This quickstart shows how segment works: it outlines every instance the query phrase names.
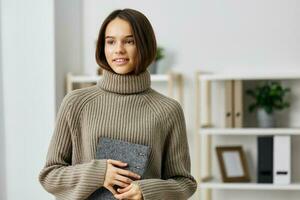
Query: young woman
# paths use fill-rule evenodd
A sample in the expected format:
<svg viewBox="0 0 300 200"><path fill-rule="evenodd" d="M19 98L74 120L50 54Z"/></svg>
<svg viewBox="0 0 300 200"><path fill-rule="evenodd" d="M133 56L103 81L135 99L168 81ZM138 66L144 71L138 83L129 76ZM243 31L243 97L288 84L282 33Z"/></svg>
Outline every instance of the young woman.
<svg viewBox="0 0 300 200"><path fill-rule="evenodd" d="M64 98L59 110L55 130L48 151L46 163L39 176L39 181L46 190L55 195L57 199L75 200L88 198L93 192L101 187L105 187L113 193L116 199L149 200L182 200L187 199L196 191L196 182L190 173L190 161L184 116L181 106L176 101L157 92L150 87L150 75L147 68L154 59L156 54L156 40L151 24L143 14L135 10L128 9L114 11L106 18L101 27L98 38L96 53L96 61L104 70L103 77L95 86L73 91ZM100 137L107 137L145 145L151 148L148 165L143 180L139 175L124 169L127 164L117 160L95 160L96 147ZM113 186L117 185L122 188L115 191Z"/></svg>

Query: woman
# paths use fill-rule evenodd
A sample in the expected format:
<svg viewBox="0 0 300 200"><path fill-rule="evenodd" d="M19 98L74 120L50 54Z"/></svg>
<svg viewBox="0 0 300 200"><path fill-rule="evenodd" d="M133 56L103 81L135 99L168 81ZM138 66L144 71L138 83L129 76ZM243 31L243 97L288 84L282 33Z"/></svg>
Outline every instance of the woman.
<svg viewBox="0 0 300 200"><path fill-rule="evenodd" d="M150 75L147 68L154 59L156 54L156 40L151 24L143 14L135 10L129 9L113 11L105 20L102 25L99 33L96 51L96 61L104 70L103 78L95 86L74 91L66 95L60 107L54 133L50 145L45 166L41 172L39 178L40 182L47 191L53 194L59 199L85 199L100 187L105 187L113 193L116 199L138 199L151 200L174 199L183 200L191 196L196 191L196 182L190 173L190 161L184 115L179 103L157 92L150 87ZM107 137L145 145L151 148L148 165L142 181L137 174L123 169L127 164L116 160L95 159L96 146L100 137ZM122 188L114 191L114 185Z"/></svg>

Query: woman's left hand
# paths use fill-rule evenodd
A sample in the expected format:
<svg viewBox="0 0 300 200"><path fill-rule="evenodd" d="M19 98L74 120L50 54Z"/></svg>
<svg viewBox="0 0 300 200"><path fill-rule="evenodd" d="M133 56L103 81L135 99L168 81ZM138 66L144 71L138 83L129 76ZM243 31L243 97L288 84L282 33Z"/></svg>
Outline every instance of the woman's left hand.
<svg viewBox="0 0 300 200"><path fill-rule="evenodd" d="M119 200L125 199L132 200L143 200L142 194L139 186L135 183L131 183L130 185L122 189L121 188L117 190L119 194L113 196Z"/></svg>

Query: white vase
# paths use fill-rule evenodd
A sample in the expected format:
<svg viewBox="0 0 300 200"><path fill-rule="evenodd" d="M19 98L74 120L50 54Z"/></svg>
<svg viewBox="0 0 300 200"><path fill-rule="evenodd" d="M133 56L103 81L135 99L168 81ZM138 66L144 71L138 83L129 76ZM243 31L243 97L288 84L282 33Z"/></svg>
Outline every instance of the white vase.
<svg viewBox="0 0 300 200"><path fill-rule="evenodd" d="M257 112L258 127L263 128L270 128L275 127L275 118L274 114L269 114L263 109L258 109Z"/></svg>

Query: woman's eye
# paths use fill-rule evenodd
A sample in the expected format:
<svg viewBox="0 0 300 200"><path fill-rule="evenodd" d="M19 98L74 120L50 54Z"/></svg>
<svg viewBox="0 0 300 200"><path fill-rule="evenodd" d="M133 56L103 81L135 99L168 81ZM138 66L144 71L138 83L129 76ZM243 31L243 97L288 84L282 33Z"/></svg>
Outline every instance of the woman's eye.
<svg viewBox="0 0 300 200"><path fill-rule="evenodd" d="M107 40L106 43L109 44L114 44L114 41L112 40Z"/></svg>
<svg viewBox="0 0 300 200"><path fill-rule="evenodd" d="M129 44L134 44L134 40L127 40L126 43Z"/></svg>

